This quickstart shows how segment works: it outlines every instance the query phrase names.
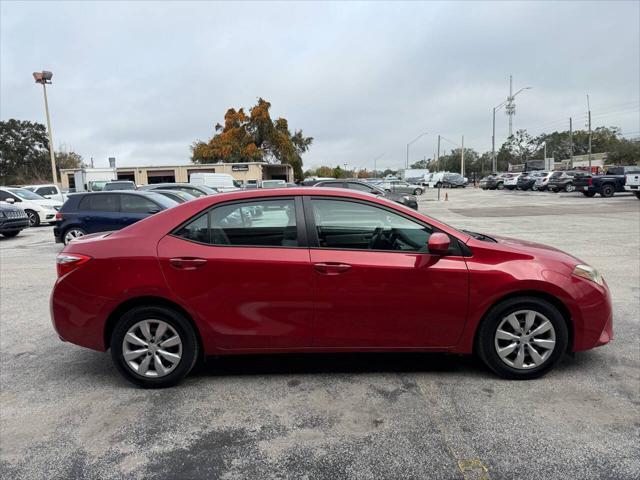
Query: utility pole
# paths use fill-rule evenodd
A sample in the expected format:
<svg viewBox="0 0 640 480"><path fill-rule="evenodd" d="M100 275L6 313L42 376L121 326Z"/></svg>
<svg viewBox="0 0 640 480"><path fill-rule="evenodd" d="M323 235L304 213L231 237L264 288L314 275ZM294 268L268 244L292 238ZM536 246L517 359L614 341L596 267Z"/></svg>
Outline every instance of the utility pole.
<svg viewBox="0 0 640 480"><path fill-rule="evenodd" d="M461 146L461 174L464 178L465 169L464 160L464 135L462 135Z"/></svg>
<svg viewBox="0 0 640 480"><path fill-rule="evenodd" d="M570 168L573 168L573 134L572 123L572 119L570 116L569 121L569 130L570 150Z"/></svg>
<svg viewBox="0 0 640 480"><path fill-rule="evenodd" d="M506 107L506 111L509 118L509 137L513 136L512 135L512 124L513 116L515 113L515 105L513 101L514 99L512 84L512 75L510 75L510 81L508 101Z"/></svg>
<svg viewBox="0 0 640 480"><path fill-rule="evenodd" d="M592 129L591 118L590 101L589 96L587 93L588 115L588 125L589 135L588 154L589 156L588 158L589 170L591 174L592 162Z"/></svg>
<svg viewBox="0 0 640 480"><path fill-rule="evenodd" d="M439 161L440 150L441 136L439 135L438 134L437 149L436 164L438 172L440 170L440 166Z"/></svg>

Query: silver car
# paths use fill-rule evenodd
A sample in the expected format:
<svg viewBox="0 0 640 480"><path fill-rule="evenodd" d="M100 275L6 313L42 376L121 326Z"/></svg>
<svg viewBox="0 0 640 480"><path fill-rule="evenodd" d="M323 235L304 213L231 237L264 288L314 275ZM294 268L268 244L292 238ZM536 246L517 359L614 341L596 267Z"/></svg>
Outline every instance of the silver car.
<svg viewBox="0 0 640 480"><path fill-rule="evenodd" d="M377 186L391 192L398 193L417 195L421 195L424 191L424 187L420 185L411 184L405 181L399 180L390 180L382 183Z"/></svg>

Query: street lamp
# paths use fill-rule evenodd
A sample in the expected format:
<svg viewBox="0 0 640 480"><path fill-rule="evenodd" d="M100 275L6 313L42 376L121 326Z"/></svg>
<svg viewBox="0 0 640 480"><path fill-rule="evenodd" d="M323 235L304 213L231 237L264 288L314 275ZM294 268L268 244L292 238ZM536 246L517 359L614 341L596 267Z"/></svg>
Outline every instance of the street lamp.
<svg viewBox="0 0 640 480"><path fill-rule="evenodd" d="M409 167L409 149L410 145L414 143L424 136L428 134L428 132L424 132L408 143L407 142L406 151L406 164L405 168L408 169Z"/></svg>
<svg viewBox="0 0 640 480"><path fill-rule="evenodd" d="M492 125L493 123L492 136L492 172L497 172L497 168L495 152L495 115L497 110L498 110L507 104L512 102L516 96L520 93L525 90L532 89L529 85L528 87L524 87L517 91L515 94L511 95L504 101L495 107L493 109L493 120Z"/></svg>
<svg viewBox="0 0 640 480"><path fill-rule="evenodd" d="M42 84L43 88L44 96L45 110L47 122L49 142L49 148L52 173L52 179L54 184L58 184L57 176L53 141L50 117L48 103L46 88L46 84L52 84L51 80L53 75L51 71L43 71L41 72L34 72L33 75L35 83Z"/></svg>

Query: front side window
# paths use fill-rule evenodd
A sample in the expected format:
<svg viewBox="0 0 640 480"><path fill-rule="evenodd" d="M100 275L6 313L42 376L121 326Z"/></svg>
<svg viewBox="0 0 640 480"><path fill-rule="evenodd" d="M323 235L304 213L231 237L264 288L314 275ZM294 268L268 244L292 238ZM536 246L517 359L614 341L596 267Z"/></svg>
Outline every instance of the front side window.
<svg viewBox="0 0 640 480"><path fill-rule="evenodd" d="M136 195L126 195L121 195L121 211L124 213L134 213L143 214L152 212L160 210L157 204L150 200L142 196Z"/></svg>
<svg viewBox="0 0 640 480"><path fill-rule="evenodd" d="M295 203L293 199L273 199L222 205L214 208L204 215L194 220L174 233L176 235L186 239L214 245L241 246L293 247L299 246L297 231Z"/></svg>
<svg viewBox="0 0 640 480"><path fill-rule="evenodd" d="M429 237L433 231L431 227L425 226L382 208L356 202L338 200L314 199L311 204L315 221L317 235L320 248L372 250L427 252L427 244Z"/></svg>
<svg viewBox="0 0 640 480"><path fill-rule="evenodd" d="M54 195L57 193L54 187L42 187L35 190L35 193L41 196L50 195Z"/></svg>
<svg viewBox="0 0 640 480"><path fill-rule="evenodd" d="M375 191L374 187L358 183L347 183L348 188L351 189L363 192L370 193L374 193Z"/></svg>

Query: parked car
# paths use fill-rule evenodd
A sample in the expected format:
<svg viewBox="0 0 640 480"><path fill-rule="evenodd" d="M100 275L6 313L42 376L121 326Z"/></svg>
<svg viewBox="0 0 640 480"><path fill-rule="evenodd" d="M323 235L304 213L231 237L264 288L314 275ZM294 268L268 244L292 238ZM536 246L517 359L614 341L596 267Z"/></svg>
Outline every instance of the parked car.
<svg viewBox="0 0 640 480"><path fill-rule="evenodd" d="M46 199L28 190L22 188L2 187L0 190L0 200L18 206L25 211L29 219L29 226L34 227L38 226L42 223L51 223L55 222L56 213L62 205L60 201Z"/></svg>
<svg viewBox="0 0 640 480"><path fill-rule="evenodd" d="M414 350L477 354L495 373L510 379L535 379L551 369L568 351L577 352L606 344L612 339L612 306L608 286L596 270L568 254L544 245L459 230L383 198L346 189L326 188L295 188L247 191L203 197L183 204L114 233L83 237L68 244L57 257L58 278L52 292L50 309L56 333L65 341L100 351L110 350L116 367L129 381L144 387L166 387L180 382L203 356L245 353ZM247 222L250 208L261 208L264 214Z"/></svg>
<svg viewBox="0 0 640 480"><path fill-rule="evenodd" d="M198 197L186 192L178 190L173 190L157 189L152 192L157 193L177 202L178 203L183 203L191 200Z"/></svg>
<svg viewBox="0 0 640 480"><path fill-rule="evenodd" d="M0 234L7 238L16 236L24 229L29 227L29 218L23 209L4 202L0 202Z"/></svg>
<svg viewBox="0 0 640 480"><path fill-rule="evenodd" d="M415 210L419 209L417 199L414 195L404 195L384 190L374 185L365 182L354 180L349 180L345 181L335 179L337 180L319 182L313 187L320 187L343 188L368 193L386 198L390 200L404 205Z"/></svg>
<svg viewBox="0 0 640 480"><path fill-rule="evenodd" d="M492 174L481 178L479 183L479 187L484 190L492 190L496 189L501 190L504 188L504 179L498 175Z"/></svg>
<svg viewBox="0 0 640 480"><path fill-rule="evenodd" d="M67 194L60 189L57 185L53 184L42 184L40 185L26 185L21 188L31 191L44 198L55 200L57 200L63 203L67 200Z"/></svg>
<svg viewBox="0 0 640 480"><path fill-rule="evenodd" d="M574 182L579 191L585 196L592 197L597 193L603 197L612 197L617 192L625 192L626 174L640 173L640 166L613 166L608 168L607 173L602 175L596 175L581 179L581 181Z"/></svg>
<svg viewBox="0 0 640 480"><path fill-rule="evenodd" d="M325 181L334 180L334 178L332 177L307 177L301 182L301 186L312 186L320 182Z"/></svg>
<svg viewBox="0 0 640 480"><path fill-rule="evenodd" d="M576 191L576 182L579 186L583 182L587 182L591 175L589 172L583 171L555 171L549 179L548 184L549 191L558 192L562 190L566 192L571 192Z"/></svg>
<svg viewBox="0 0 640 480"><path fill-rule="evenodd" d="M543 176L548 172L531 171L533 172L525 172L520 175L516 183L516 188L523 191L532 190L535 184L536 179Z"/></svg>
<svg viewBox="0 0 640 480"><path fill-rule="evenodd" d="M106 182L104 186L101 191L114 191L133 190L137 190L136 184L132 181L122 180L114 181Z"/></svg>
<svg viewBox="0 0 640 480"><path fill-rule="evenodd" d="M207 186L211 188L215 188L217 191L222 192L236 191L240 189L241 184L235 180L233 176L229 174L217 173L209 173L204 172L200 173L191 173L189 180L190 184L201 186Z"/></svg>
<svg viewBox="0 0 640 480"><path fill-rule="evenodd" d="M468 182L467 178L458 173L445 173L442 180L443 187L448 188L465 188Z"/></svg>
<svg viewBox="0 0 640 480"><path fill-rule="evenodd" d="M377 186L387 191L403 194L421 195L424 191L424 187L420 185L409 184L408 182L400 180L387 180Z"/></svg>
<svg viewBox="0 0 640 480"><path fill-rule="evenodd" d="M119 230L154 214L177 205L177 202L155 192L127 191L114 191L112 192L97 192L79 193L71 195L58 214L56 224L53 232L56 243L62 243L66 245L71 241L89 234L100 232Z"/></svg>
<svg viewBox="0 0 640 480"><path fill-rule="evenodd" d="M182 191L197 197L212 195L219 192L214 188L208 187L204 185L195 185L187 183L162 183L158 184L142 185L139 190L147 191L166 190Z"/></svg>
<svg viewBox="0 0 640 480"><path fill-rule="evenodd" d="M640 200L640 172L635 173L631 173L626 175L625 186L625 190L634 193L636 197Z"/></svg>
<svg viewBox="0 0 640 480"><path fill-rule="evenodd" d="M504 188L508 190L515 190L517 187L517 183L521 173L505 173L503 179L504 177Z"/></svg>
<svg viewBox="0 0 640 480"><path fill-rule="evenodd" d="M288 183L284 180L262 180L260 184L260 188L266 189L269 188L286 188Z"/></svg>
<svg viewBox="0 0 640 480"><path fill-rule="evenodd" d="M532 189L538 191L543 191L548 190L548 184L550 179L554 172L541 172L542 174L536 177L534 184Z"/></svg>

